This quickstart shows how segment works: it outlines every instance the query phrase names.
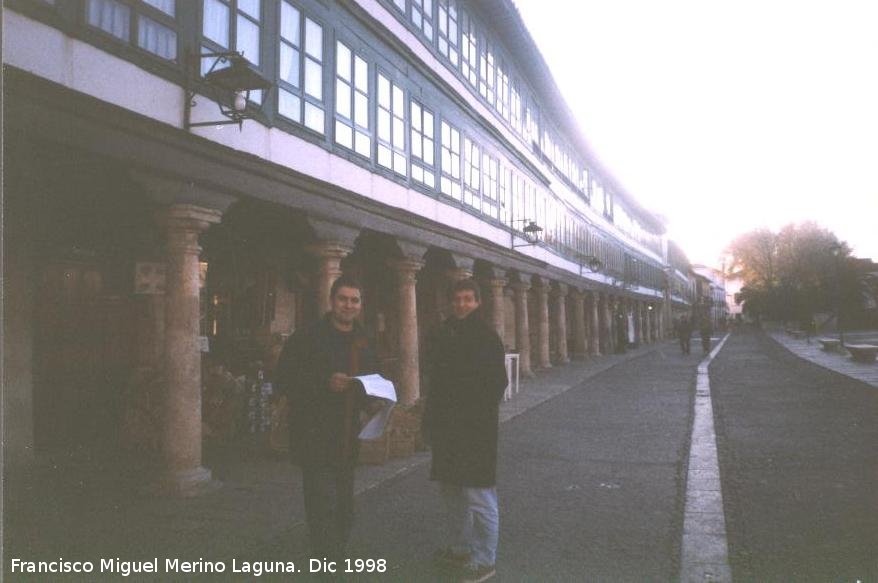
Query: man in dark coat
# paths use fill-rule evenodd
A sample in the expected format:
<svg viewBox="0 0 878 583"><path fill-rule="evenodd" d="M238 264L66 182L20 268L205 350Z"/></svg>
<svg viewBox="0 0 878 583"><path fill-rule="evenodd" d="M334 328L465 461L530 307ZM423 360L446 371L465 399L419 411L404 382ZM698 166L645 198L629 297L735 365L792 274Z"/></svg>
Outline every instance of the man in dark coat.
<svg viewBox="0 0 878 583"><path fill-rule="evenodd" d="M679 321L678 332L679 340L682 352L686 355L690 354L690 347L692 332L692 325L687 316L683 315Z"/></svg>
<svg viewBox="0 0 878 583"><path fill-rule="evenodd" d="M331 286L331 311L317 322L296 332L286 343L279 359L275 380L279 393L287 395L289 404L290 447L293 462L301 465L306 515L313 555L339 562L343 559L353 520L353 497L354 471L359 450L360 412L368 407L368 401L361 384L351 377L373 373L377 370L376 361L368 339L357 318L361 310L361 287L354 279L343 275Z"/></svg>
<svg viewBox="0 0 878 583"><path fill-rule="evenodd" d="M436 561L464 569L464 581L484 581L494 575L499 529L496 483L498 432L498 409L507 381L503 346L495 330L482 319L480 312L480 289L473 280L456 282L452 294L453 315L440 325L430 339L427 361L430 386L424 419L425 434L432 447L431 479L439 482L449 524L447 546L437 552Z"/></svg>
<svg viewBox="0 0 878 583"><path fill-rule="evenodd" d="M699 330L703 353L706 354L710 352L712 329L711 321L709 316L705 314L701 318Z"/></svg>

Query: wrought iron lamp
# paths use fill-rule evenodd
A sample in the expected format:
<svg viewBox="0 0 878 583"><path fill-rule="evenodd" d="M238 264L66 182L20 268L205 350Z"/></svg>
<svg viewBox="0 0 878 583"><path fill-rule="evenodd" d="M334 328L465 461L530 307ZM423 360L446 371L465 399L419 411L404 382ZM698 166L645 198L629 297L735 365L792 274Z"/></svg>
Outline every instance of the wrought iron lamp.
<svg viewBox="0 0 878 583"><path fill-rule="evenodd" d="M580 276L582 276L582 272L583 266L590 272L595 273L599 271L603 267L603 263L600 259L593 255L580 255L579 258Z"/></svg>
<svg viewBox="0 0 878 583"><path fill-rule="evenodd" d="M186 61L187 65L184 110L184 129L188 130L193 127L237 124L240 131L244 120L253 118L252 112L247 111L251 90L268 90L272 85L249 65L242 53L232 52L209 52L196 55L187 55ZM218 102L221 114L228 119L208 122L191 122L191 109L197 105L195 98L196 92L201 89L209 89L219 94ZM198 80L198 75L203 59L214 59L208 71ZM219 67L222 63L227 66Z"/></svg>
<svg viewBox="0 0 878 583"><path fill-rule="evenodd" d="M536 244L539 240L539 235L543 230L543 228L536 224L533 220L527 219L520 219L513 221L513 224L518 223L525 223L523 230L522 228L524 238L528 243L515 245L514 242L514 233L513 236L513 241L512 248L514 249L520 247L531 246Z"/></svg>

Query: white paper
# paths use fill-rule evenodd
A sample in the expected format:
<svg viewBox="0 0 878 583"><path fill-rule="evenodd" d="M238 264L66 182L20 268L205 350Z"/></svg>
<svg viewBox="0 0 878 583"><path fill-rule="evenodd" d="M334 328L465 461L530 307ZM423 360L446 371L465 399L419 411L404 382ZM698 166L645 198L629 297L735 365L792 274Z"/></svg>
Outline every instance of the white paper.
<svg viewBox="0 0 878 583"><path fill-rule="evenodd" d="M384 401L383 406L363 427L358 437L363 440L370 440L377 439L383 435L392 410L396 404L390 401Z"/></svg>
<svg viewBox="0 0 878 583"><path fill-rule="evenodd" d="M392 382L378 374L368 375L353 377L361 382L368 396L386 399L394 403L397 401L395 388Z"/></svg>
<svg viewBox="0 0 878 583"><path fill-rule="evenodd" d="M359 439L368 440L377 439L383 435L392 410L396 402L396 392L393 383L378 374L373 374L356 377L362 384L368 396L381 399L383 401L381 409L369 419L360 432Z"/></svg>

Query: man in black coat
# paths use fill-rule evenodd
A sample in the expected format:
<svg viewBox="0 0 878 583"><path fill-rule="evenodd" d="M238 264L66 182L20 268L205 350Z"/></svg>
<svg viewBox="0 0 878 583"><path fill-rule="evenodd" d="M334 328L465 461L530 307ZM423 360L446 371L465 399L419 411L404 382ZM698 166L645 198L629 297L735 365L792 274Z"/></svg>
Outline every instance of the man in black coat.
<svg viewBox="0 0 878 583"><path fill-rule="evenodd" d="M302 467L305 508L312 550L315 557L328 558L341 566L353 519L353 499L354 471L359 450L360 412L368 407L368 400L360 383L353 376L369 374L377 371L376 360L369 341L357 318L361 310L361 286L356 280L344 275L335 281L330 292L331 310L319 321L296 332L286 343L279 359L275 379L279 393L287 395L290 408L289 419L292 461Z"/></svg>
<svg viewBox="0 0 878 583"><path fill-rule="evenodd" d="M439 482L449 524L447 546L437 552L436 561L463 568L465 581L484 581L494 575L499 529L496 483L498 432L498 409L507 381L503 346L495 330L480 317L480 289L473 280L456 282L452 292L453 315L440 325L429 341L427 361L430 387L424 419L425 434L432 447L431 479Z"/></svg>

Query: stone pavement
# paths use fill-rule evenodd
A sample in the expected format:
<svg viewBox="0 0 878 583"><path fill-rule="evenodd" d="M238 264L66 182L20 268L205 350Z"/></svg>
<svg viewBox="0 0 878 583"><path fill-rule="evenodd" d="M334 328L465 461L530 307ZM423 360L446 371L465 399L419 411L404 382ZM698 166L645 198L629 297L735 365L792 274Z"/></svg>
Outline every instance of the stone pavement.
<svg viewBox="0 0 878 583"><path fill-rule="evenodd" d="M878 392L871 386L797 357L757 330L733 334L709 369L732 573L735 581L857 582L878 581L878 398Z"/></svg>
<svg viewBox="0 0 878 583"><path fill-rule="evenodd" d="M795 338L781 331L771 331L770 335L773 339L798 356L826 368L862 381L878 389L878 362L868 363L855 362L846 352L829 352L822 350L821 345L818 340L821 336L816 336L812 339L810 344L803 338ZM873 332L853 333L846 333L845 338L847 343L878 343L878 331ZM829 336L836 339L838 336L834 334Z"/></svg>
<svg viewBox="0 0 878 583"><path fill-rule="evenodd" d="M701 355L682 356L673 343L665 343L645 356L582 380L573 388L501 425L498 477L501 534L498 558L498 581L672 581L678 579L695 374ZM442 522L437 485L428 480L429 469L426 464L385 483L358 498L358 518L349 550L351 558L387 560L388 572L360 580L393 581L444 581L453 579L432 567L429 557L441 541ZM293 528L253 556L272 558L293 557L299 565L308 555L305 527ZM557 374L559 388L567 369L548 372L546 379Z"/></svg>
<svg viewBox="0 0 878 583"><path fill-rule="evenodd" d="M76 453L55 459L43 459L29 476L9 475L4 485L4 571L7 575L11 557L31 560L64 558L96 561L117 556L129 561L176 557L187 560L225 560L251 554L274 544L285 533L304 530L299 472L284 460L259 456L206 460L223 487L193 499L173 499L131 495L143 487L143 476L124 460ZM520 393L501 407L505 433L516 432L506 428L525 412L623 362L632 361L641 375L650 376L649 367L661 365L668 349L676 355L670 342L636 348L623 355L610 355L551 369L523 382ZM362 467L358 471L356 490L362 495L382 484L398 481L414 469L422 472L429 455L424 453L402 460L395 460L383 466ZM646 420L647 425L660 432L654 421ZM612 491L614 482L608 479L606 488ZM66 576L62 580L77 580Z"/></svg>

